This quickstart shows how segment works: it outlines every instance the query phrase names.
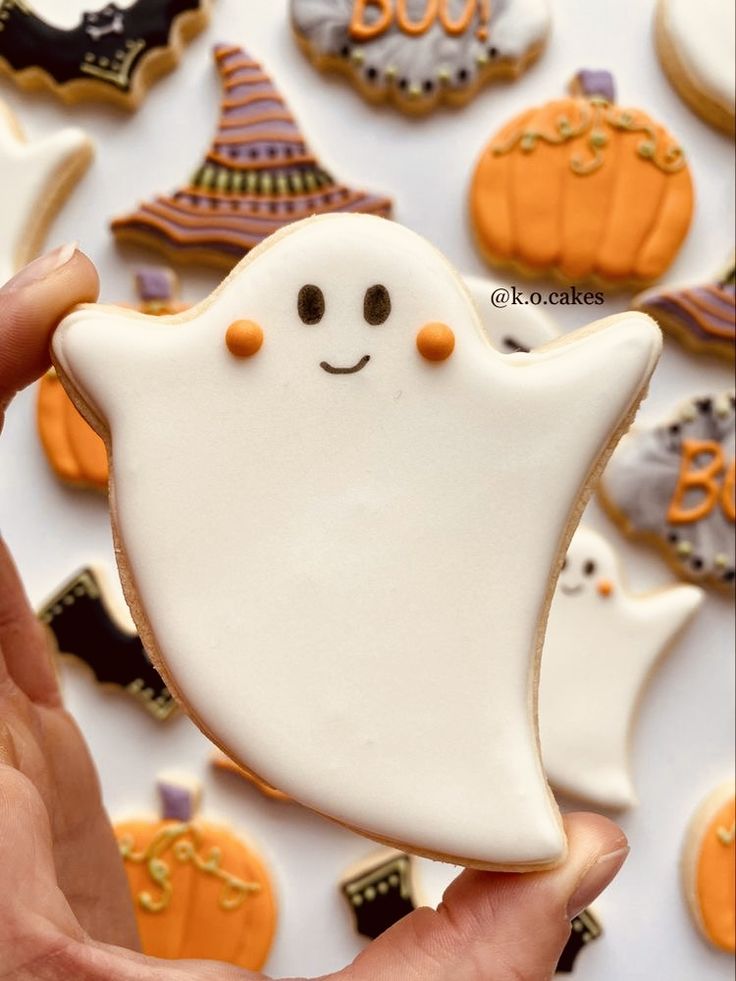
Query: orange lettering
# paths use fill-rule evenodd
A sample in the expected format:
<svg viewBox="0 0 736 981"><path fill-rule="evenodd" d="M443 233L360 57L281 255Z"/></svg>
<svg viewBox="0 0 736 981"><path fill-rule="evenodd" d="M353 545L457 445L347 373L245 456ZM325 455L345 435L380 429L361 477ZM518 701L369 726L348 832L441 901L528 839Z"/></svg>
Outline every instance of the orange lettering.
<svg viewBox="0 0 736 981"><path fill-rule="evenodd" d="M349 36L356 41L369 41L381 35L391 26L393 15L391 0L355 0L349 28ZM365 16L368 8L375 8L380 12L377 19L371 23L367 23Z"/></svg>
<svg viewBox="0 0 736 981"><path fill-rule="evenodd" d="M736 503L735 499L736 493L736 459L734 459L727 471L723 486L722 500L721 501L724 513L731 522L736 522Z"/></svg>
<svg viewBox="0 0 736 981"><path fill-rule="evenodd" d="M477 4L477 0L466 0L466 5L464 10L458 19L452 20L449 10L450 0L440 0L440 5L439 14L441 22L446 32L453 36L458 36L464 33L468 28L473 17Z"/></svg>
<svg viewBox="0 0 736 981"><path fill-rule="evenodd" d="M424 16L418 21L414 21L410 20L406 8L407 0L396 0L396 12L397 22L402 31L411 36L416 36L424 34L435 22L437 18L438 10L439 0L427 0L426 10Z"/></svg>
<svg viewBox="0 0 736 981"><path fill-rule="evenodd" d="M722 490L717 479L724 468L723 454L720 445L713 441L684 439L682 445L682 458L678 483L668 510L667 518L670 523L677 524L691 523L703 519L709 515L722 496ZM687 493L695 489L700 489L703 493L702 499L695 504L686 508L684 503ZM711 459L698 469L690 469L700 455L709 455Z"/></svg>

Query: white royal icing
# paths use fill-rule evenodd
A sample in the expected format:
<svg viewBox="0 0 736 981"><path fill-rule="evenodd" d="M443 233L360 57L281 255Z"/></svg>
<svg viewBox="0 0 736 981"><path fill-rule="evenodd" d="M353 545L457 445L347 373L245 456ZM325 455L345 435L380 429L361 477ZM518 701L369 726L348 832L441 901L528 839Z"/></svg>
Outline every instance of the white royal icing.
<svg viewBox="0 0 736 981"><path fill-rule="evenodd" d="M676 55L694 84L707 96L733 112L736 99L736 6L732 0L700 0L696 3L691 0L660 0L663 4L663 22L666 33L675 50Z"/></svg>
<svg viewBox="0 0 736 981"><path fill-rule="evenodd" d="M69 30L77 27L85 13L96 9L101 11L108 5L104 0L100 0L96 3L92 0L27 0L27 5L43 20L48 24L60 29ZM133 5L138 0L115 0L115 5L123 11Z"/></svg>
<svg viewBox="0 0 736 981"><path fill-rule="evenodd" d="M45 138L30 142L24 139L10 110L0 101L0 285L10 278L32 256L28 248L31 231L50 215L49 201L53 206L53 199L64 168L73 162L73 158L88 155L91 151L90 141L80 129L67 128Z"/></svg>
<svg viewBox="0 0 736 981"><path fill-rule="evenodd" d="M637 706L652 668L702 603L705 593L696 586L679 585L646 595L630 595L622 581L618 559L608 542L591 529L579 527L572 539L551 607L542 660L539 709L543 759L549 780L558 789L603 807L626 808L637 802L629 760L629 747Z"/></svg>
<svg viewBox="0 0 736 981"><path fill-rule="evenodd" d="M482 40L477 36L480 13L476 11L468 28L462 35L449 35L439 19L421 35L411 36L398 28L394 17L393 25L378 37L364 42L353 40L349 31L355 0L291 0L292 21L298 34L306 40L312 50L321 56L350 58L356 74L369 80L371 68L378 72L374 82L381 88L405 78L407 95L413 85L421 89L427 81L436 82L440 71L449 71L447 86L461 88L473 83L479 71L494 59L519 60L532 48L543 43L549 28L550 14L547 0L495 0L490 5L491 14L487 37ZM407 14L413 22L420 22L427 9L427 0L407 0ZM450 17L458 19L467 5L467 0L450 0L448 6ZM373 23L376 9L366 11L366 23Z"/></svg>
<svg viewBox="0 0 736 981"><path fill-rule="evenodd" d="M652 320L632 312L533 353L502 356L489 345L462 281L433 246L397 223L362 215L337 215L295 223L254 250L206 302L179 316L157 320L104 307L86 307L64 319L52 342L59 367L111 431L114 511L138 598L170 677L202 726L233 757L271 784L308 806L375 837L441 856L492 865L544 864L561 859L565 838L541 769L533 715L537 635L553 565L577 499L600 452L634 404L659 355L662 339ZM429 364L417 353L416 332L432 321L450 325L457 340L452 357ZM266 336L259 354L239 361L230 354L224 340L228 325L240 318L258 322ZM327 310L320 324L305 327L297 314L297 297L304 284L323 289ZM364 294L376 283L389 289L392 313L382 326L368 326L363 317ZM371 359L355 374L334 376L321 368L357 366L367 355Z"/></svg>
<svg viewBox="0 0 736 981"><path fill-rule="evenodd" d="M476 306L483 327L492 345L498 350L506 354L521 350L529 351L552 341L560 335L552 320L532 305L513 304L509 302L510 288L485 277L464 276L464 282ZM507 297L505 306L494 306L494 298L499 296L499 291Z"/></svg>

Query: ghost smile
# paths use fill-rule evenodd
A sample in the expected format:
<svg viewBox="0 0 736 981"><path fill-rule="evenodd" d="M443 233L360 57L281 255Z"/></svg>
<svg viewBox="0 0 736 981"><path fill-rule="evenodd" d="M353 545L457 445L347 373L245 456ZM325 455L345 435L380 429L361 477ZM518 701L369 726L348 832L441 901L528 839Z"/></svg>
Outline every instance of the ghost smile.
<svg viewBox="0 0 736 981"><path fill-rule="evenodd" d="M567 586L561 583L560 587L561 591L567 595L573 595L577 594L582 591L583 587L581 583L575 586Z"/></svg>
<svg viewBox="0 0 736 981"><path fill-rule="evenodd" d="M327 372L333 374L350 374L359 372L370 360L370 355L365 355L354 365L347 367L336 367L325 361L320 363L320 367Z"/></svg>

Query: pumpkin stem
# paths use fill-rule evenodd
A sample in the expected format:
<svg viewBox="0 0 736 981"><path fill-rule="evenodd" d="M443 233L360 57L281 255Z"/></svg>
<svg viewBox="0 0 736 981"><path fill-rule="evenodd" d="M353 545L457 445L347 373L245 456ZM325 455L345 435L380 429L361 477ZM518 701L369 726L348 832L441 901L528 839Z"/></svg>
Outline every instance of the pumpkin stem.
<svg viewBox="0 0 736 981"><path fill-rule="evenodd" d="M160 777L157 781L157 787L161 801L161 815L163 820L173 820L181 822L188 822L194 819L195 815L198 810L201 796L201 789L197 781L178 775L168 775Z"/></svg>
<svg viewBox="0 0 736 981"><path fill-rule="evenodd" d="M587 98L601 98L610 103L615 103L615 81L613 75L605 70L595 70L581 69L574 77L570 83L569 88L570 93L575 96L581 95Z"/></svg>

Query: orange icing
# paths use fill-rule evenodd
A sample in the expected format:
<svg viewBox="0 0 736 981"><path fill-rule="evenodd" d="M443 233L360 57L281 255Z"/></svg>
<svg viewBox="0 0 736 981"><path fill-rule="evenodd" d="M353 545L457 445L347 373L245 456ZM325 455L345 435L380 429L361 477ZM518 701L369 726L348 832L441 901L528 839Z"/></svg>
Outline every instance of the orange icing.
<svg viewBox="0 0 736 981"><path fill-rule="evenodd" d="M609 579L603 579L598 582L597 586L597 590L599 594L603 597L607 597L611 595L614 589L613 584Z"/></svg>
<svg viewBox="0 0 736 981"><path fill-rule="evenodd" d="M445 31L452 36L458 36L463 34L468 28L473 18L477 5L477 0L466 0L466 5L462 13L457 19L453 20L449 10L449 0L440 0L439 16Z"/></svg>
<svg viewBox="0 0 736 981"><path fill-rule="evenodd" d="M667 514L667 520L673 524L683 524L698 521L708 516L720 500L727 516L733 520L733 463L722 488L718 478L724 469L724 460L722 448L716 441L685 439L682 444L682 454L680 474ZM698 502L686 508L684 502L686 494L695 488L705 492ZM693 468L694 461L701 455L710 455L710 460L698 469Z"/></svg>
<svg viewBox="0 0 736 981"><path fill-rule="evenodd" d="M389 28L393 19L393 13L390 0L355 0L349 28L349 36L356 41L369 41L379 36ZM380 15L373 24L367 24L365 17L366 11L369 6L380 9Z"/></svg>
<svg viewBox="0 0 736 981"><path fill-rule="evenodd" d="M721 806L710 822L703 839L698 859L696 884L698 905L703 926L707 936L714 945L729 952L736 952L736 867L734 837L736 814L736 801L732 798Z"/></svg>
<svg viewBox="0 0 736 981"><path fill-rule="evenodd" d="M455 345L455 336L450 327L442 323L431 323L424 326L417 334L416 343L419 353L426 359L433 362L445 361L453 353Z"/></svg>
<svg viewBox="0 0 736 981"><path fill-rule="evenodd" d="M424 34L432 25L436 20L438 12L438 8L439 0L425 0L426 4L424 16L418 21L412 21L409 16L406 7L407 0L396 0L396 17L397 23L400 29L410 36L416 36Z"/></svg>
<svg viewBox="0 0 736 981"><path fill-rule="evenodd" d="M397 28L410 37L423 36L439 20L447 34L458 37L467 31L478 7L478 0L466 0L465 6L459 16L453 18L449 8L449 0L425 0L424 14L416 22L410 18L407 8L407 0L395 0L395 11L392 0L355 0L349 27L349 35L355 42L368 42L382 35L395 24ZM481 40L488 37L487 25L490 19L490 3L486 0L481 0L480 24L476 34ZM371 7L378 11L378 16L371 24L366 19L367 11Z"/></svg>
<svg viewBox="0 0 736 981"><path fill-rule="evenodd" d="M684 158L668 131L638 109L622 109L605 101L581 96L553 101L523 113L506 125L486 148L476 168L471 191L471 214L481 248L489 261L518 264L536 272L556 270L566 278L579 280L597 276L611 281L650 280L660 275L672 261L688 228L693 206L692 182Z"/></svg>
<svg viewBox="0 0 736 981"><path fill-rule="evenodd" d="M264 338L263 329L256 323L249 320L240 320L232 323L228 328L226 334L226 345L233 356L240 358L247 358L256 354L262 347Z"/></svg>
<svg viewBox="0 0 736 981"><path fill-rule="evenodd" d="M103 441L87 424L68 397L55 371L51 369L39 382L37 409L37 422L39 435L48 460L59 478L69 483L88 486L105 491L107 487L108 469L106 450Z"/></svg>
<svg viewBox="0 0 736 981"><path fill-rule="evenodd" d="M733 459L728 467L724 481L721 502L724 513L731 522L736 522L736 459Z"/></svg>
<svg viewBox="0 0 736 981"><path fill-rule="evenodd" d="M218 753L212 760L212 764L219 769L233 773L250 783L254 786L265 796L275 800L286 802L292 800L289 796L273 787L249 771L241 767L228 757L226 755Z"/></svg>
<svg viewBox="0 0 736 981"><path fill-rule="evenodd" d="M276 906L268 874L259 856L228 829L198 819L191 822L141 820L117 823L115 831L123 855L143 950L149 956L170 959L209 959L222 961L251 970L259 970L264 964L272 942L276 923ZM163 874L151 874L150 859L166 865ZM214 875L201 866L214 860L219 871Z"/></svg>

